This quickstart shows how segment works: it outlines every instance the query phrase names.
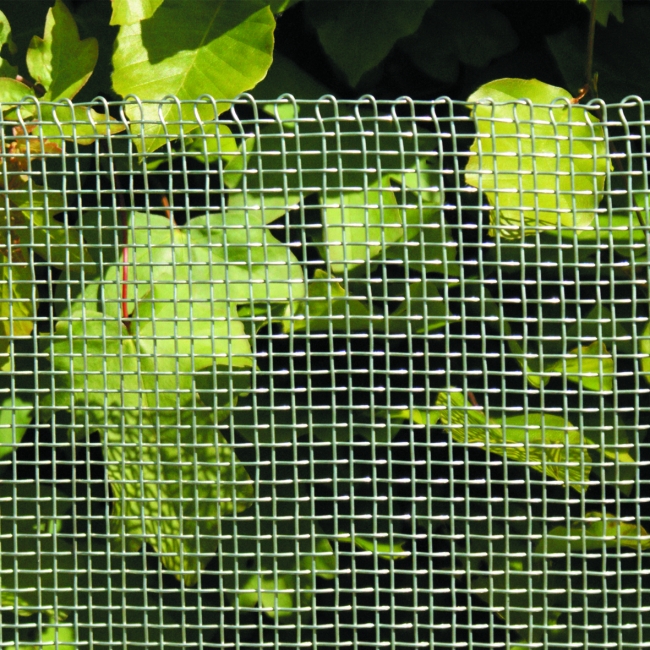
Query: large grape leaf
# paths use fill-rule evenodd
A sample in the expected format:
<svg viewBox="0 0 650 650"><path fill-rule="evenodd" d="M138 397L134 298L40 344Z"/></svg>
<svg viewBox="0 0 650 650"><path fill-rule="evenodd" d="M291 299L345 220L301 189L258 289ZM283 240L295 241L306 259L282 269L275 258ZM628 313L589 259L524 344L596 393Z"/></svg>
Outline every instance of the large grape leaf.
<svg viewBox="0 0 650 650"><path fill-rule="evenodd" d="M184 0L166 0L149 20L120 26L113 57L113 88L121 96L136 95L142 100L160 100L171 94L182 100L194 100L203 95L210 95L218 100L228 100L253 87L264 77L272 61L274 18L269 5L261 0L240 0L233 2L206 0L192 4L191 12ZM186 121L185 131L198 127L197 118L208 120L215 118L212 103L184 105L179 110L175 102L162 106L145 103L127 106L126 111L135 132L144 132L145 141L136 140L139 147L152 152L180 133L180 126L171 123L181 118ZM218 103L218 111L226 110L228 102Z"/></svg>
<svg viewBox="0 0 650 650"><path fill-rule="evenodd" d="M641 367L642 373L648 383L650 383L650 322L646 327L639 342L639 350L641 354Z"/></svg>
<svg viewBox="0 0 650 650"><path fill-rule="evenodd" d="M351 86L355 87L364 73L378 65L389 53L397 40L416 31L433 0L383 0L379 3L372 0L357 0L350 2L343 0L331 0L327 2L310 2L306 4L307 18L317 31L320 42L328 55L344 73Z"/></svg>
<svg viewBox="0 0 650 650"><path fill-rule="evenodd" d="M28 48L26 60L29 71L34 80L46 89L42 100L49 101L74 97L87 82L94 69L98 55L98 44L96 39L92 37L81 40L74 18L62 0L57 0L47 15L43 39L35 35Z"/></svg>
<svg viewBox="0 0 650 650"><path fill-rule="evenodd" d="M541 229L582 228L591 225L602 196L608 165L606 144L597 120L584 107L571 104L568 91L534 80L502 79L485 84L470 96L468 102L478 102L471 109L479 135L469 150L473 153L466 168L465 179L468 184L481 189L492 206L490 213L491 236L498 231L502 237L513 238L523 237ZM552 107L535 106L531 104L551 104L559 99L567 100Z"/></svg>

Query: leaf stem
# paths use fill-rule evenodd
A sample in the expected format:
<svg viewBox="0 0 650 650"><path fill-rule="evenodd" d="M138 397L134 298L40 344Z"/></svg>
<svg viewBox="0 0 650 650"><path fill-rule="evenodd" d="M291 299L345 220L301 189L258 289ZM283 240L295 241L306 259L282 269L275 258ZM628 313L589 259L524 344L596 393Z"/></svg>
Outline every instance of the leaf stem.
<svg viewBox="0 0 650 650"><path fill-rule="evenodd" d="M596 10L597 4L597 0L591 0L590 20L589 27L587 46L585 69L585 81L586 91L588 93L592 82L593 72L593 56L595 37Z"/></svg>

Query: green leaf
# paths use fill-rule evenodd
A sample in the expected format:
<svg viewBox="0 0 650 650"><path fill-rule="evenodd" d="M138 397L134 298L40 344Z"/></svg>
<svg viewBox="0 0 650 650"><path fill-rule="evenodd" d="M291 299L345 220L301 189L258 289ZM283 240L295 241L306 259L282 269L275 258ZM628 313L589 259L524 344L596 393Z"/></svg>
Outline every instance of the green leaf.
<svg viewBox="0 0 650 650"><path fill-rule="evenodd" d="M596 21L606 28L608 22L609 16L613 15L619 22L623 22L622 0L598 0L596 7ZM593 0L578 0L580 3L585 4L590 11Z"/></svg>
<svg viewBox="0 0 650 650"><path fill-rule="evenodd" d="M461 63L474 67L484 68L493 60L514 50L518 44L517 35L505 16L492 6L484 3L474 3L470 8L462 2L436 2L425 15L417 32L401 41L397 47L407 53L414 65L426 74L444 83L451 84L457 80Z"/></svg>
<svg viewBox="0 0 650 650"><path fill-rule="evenodd" d="M85 263L90 264L91 260L86 250L78 228L70 227L55 220L53 216L64 210L64 199L61 193L45 189L32 182L31 185L14 189L8 194L11 209L11 221L15 228L15 235L23 247L29 248L58 269L73 268ZM0 215L5 211L0 208Z"/></svg>
<svg viewBox="0 0 650 650"><path fill-rule="evenodd" d="M440 410L438 421L449 430L454 440L466 444L477 443L480 447L525 465L554 479L569 485L580 492L586 489L591 469L587 447L589 443L572 424L559 416L541 413L530 413L526 415L509 417L504 420L487 419L480 407L472 406L459 391L451 390L438 393L436 405Z"/></svg>
<svg viewBox="0 0 650 650"><path fill-rule="evenodd" d="M114 501L111 529L116 547L134 551L147 542L159 554L164 565L190 585L218 547L221 518L248 507L252 492L250 478L223 437L215 429L216 422L227 414L241 392L249 390L253 357L248 334L237 316L236 304L280 303L303 296L302 271L287 247L274 239L260 218L237 209L193 220L184 228L176 228L170 219L135 212L129 215L127 237L126 320L122 312L124 270L120 265L107 268L102 283L87 284L83 302L75 303L57 324L48 353L56 378L55 407L68 409L102 435ZM113 240L117 233L114 226L99 234Z"/></svg>
<svg viewBox="0 0 650 650"><path fill-rule="evenodd" d="M104 440L108 476L112 487L114 503L111 519L112 542L116 547L135 551L147 542L160 554L163 564L188 584L195 582L198 572L216 550L219 517L247 508L253 491L248 475L225 440L215 429L212 408L205 408L198 398L192 375L179 369L177 359L155 348L153 354L145 332L141 337L131 338L125 326L101 313L86 308L57 323L52 345L48 351L53 369L57 376L56 406L69 409L90 424L90 430L99 430ZM178 347L191 347L191 341L182 340ZM208 542L205 535L215 536Z"/></svg>
<svg viewBox="0 0 650 650"><path fill-rule="evenodd" d="M401 0L383 0L379 2L371 0L357 0L350 2L343 0L331 0L327 2L310 2L306 4L307 19L316 30L321 44L328 55L344 73L350 85L356 87L364 73L375 67L389 54L397 40L415 32L418 28L426 11L434 0L410 0L406 3Z"/></svg>
<svg viewBox="0 0 650 650"><path fill-rule="evenodd" d="M16 54L17 48L12 38L12 31L8 20L4 13L0 11L0 52L6 44L8 51L12 54ZM18 74L18 69L10 64L6 59L0 57L0 78L4 77L13 78Z"/></svg>
<svg viewBox="0 0 650 650"><path fill-rule="evenodd" d="M583 228L591 224L602 195L607 169L607 149L598 121L581 106L564 103L551 108L533 107L519 100L528 100L536 104L550 104L559 99L571 100L571 95L566 91L535 80L503 79L485 84L469 97L469 102L481 102L471 109L480 135L470 148L472 155L466 168L465 179L468 184L482 190L492 206L490 217L493 237L498 230L502 237L519 238L541 230L555 230L562 227Z"/></svg>
<svg viewBox="0 0 650 650"><path fill-rule="evenodd" d="M371 322L384 320L382 316L373 316L363 300L350 295L340 283L342 279L330 277L323 269L316 269L313 277L307 284L307 295L305 299L287 307L286 320L283 321L283 328L285 332L308 330L309 332L324 331L329 331L330 327L334 331L368 331L371 326Z"/></svg>
<svg viewBox="0 0 650 650"><path fill-rule="evenodd" d="M162 4L163 0L112 0L112 13L110 21L110 25L128 25L136 23L151 17Z"/></svg>
<svg viewBox="0 0 650 650"><path fill-rule="evenodd" d="M221 100L228 100L253 87L264 77L272 61L274 18L269 6L261 0L240 0L233 2L205 0L194 4L189 12L185 0L166 0L149 20L120 27L113 58L113 84L115 92L124 97L133 93L143 100L160 100L171 94L182 100L208 95ZM179 111L176 103L172 102L161 107L156 104L130 105L126 108L133 132L143 134L146 139L135 141L142 150L153 151L180 134L180 126L171 123L179 119L196 124L197 117L204 122L215 119L215 106L210 102L197 106L193 104L184 106ZM218 114L228 108L228 102L216 105Z"/></svg>
<svg viewBox="0 0 650 650"><path fill-rule="evenodd" d="M397 309L392 312L389 317L388 329L391 333L404 332L415 334L422 334L441 328L453 320L459 320L459 317L451 317L448 308L448 304L440 294L438 290L436 281L417 278L407 284L408 288Z"/></svg>
<svg viewBox="0 0 650 650"><path fill-rule="evenodd" d="M390 184L390 179L385 179L381 186L377 183L360 192L343 192L339 194L332 193L322 198L323 227L320 250L323 258L327 264L337 274L361 264L367 264L389 244L404 238L404 230L402 216Z"/></svg>
<svg viewBox="0 0 650 650"><path fill-rule="evenodd" d="M52 483L16 480L5 474L0 482L0 549L4 568L2 576L2 605L16 607L22 616L26 617L40 612L53 615L55 608L71 608L76 604L75 573L76 562L73 548L60 533L62 522L70 517L69 513L71 502L65 499L55 488Z"/></svg>
<svg viewBox="0 0 650 650"><path fill-rule="evenodd" d="M14 79L2 77L0 80L0 101L3 105L2 110L5 111L13 106L10 105L16 104L27 97L33 97L34 91L23 83Z"/></svg>
<svg viewBox="0 0 650 650"><path fill-rule="evenodd" d="M616 549L620 546L629 548L646 550L650 549L650 536L642 526L621 519L607 513L604 518L601 512L589 512L584 515L583 521L572 523L569 529L564 526L558 526L549 531L545 539L540 540L535 549L535 553L548 555L559 554L563 555L572 552L580 553L591 550L602 551L604 547Z"/></svg>
<svg viewBox="0 0 650 650"><path fill-rule="evenodd" d="M648 383L650 383L650 322L646 327L639 341L639 350L641 354L641 366L642 374Z"/></svg>
<svg viewBox="0 0 650 650"><path fill-rule="evenodd" d="M46 89L43 101L54 101L64 98L71 99L81 90L93 72L98 56L98 44L95 38L80 39L76 23L72 15L62 0L57 0L48 13L43 38L34 35L27 52L27 65L30 73L34 80Z"/></svg>
<svg viewBox="0 0 650 650"><path fill-rule="evenodd" d="M193 137L187 139L184 149L187 152L192 154L200 161L207 164L214 164L222 161L224 167L233 158L239 155L239 140L233 136L232 132L226 124L211 122L200 125L200 134L194 134Z"/></svg>
<svg viewBox="0 0 650 650"><path fill-rule="evenodd" d="M90 145L99 138L123 132L126 127L125 123L116 120L109 115L100 113L91 107L76 105L72 107L68 105L41 105L39 119L42 123L31 133L35 135L41 135L45 138L57 140L63 138L75 141L80 145Z"/></svg>
<svg viewBox="0 0 650 650"><path fill-rule="evenodd" d="M252 93L256 99L263 100L267 99L274 100L282 94L289 93L300 99L317 99L329 93L330 89L321 83L301 68L289 58L276 51L273 56L273 62L266 76L254 89ZM264 110L274 116L274 107L278 104L266 105ZM285 119L290 119L294 116L281 116ZM289 106L293 109L293 103Z"/></svg>
<svg viewBox="0 0 650 650"><path fill-rule="evenodd" d="M12 30L9 21L4 13L0 11L0 51L6 44L11 55L17 53L17 48L12 38Z"/></svg>
<svg viewBox="0 0 650 650"><path fill-rule="evenodd" d="M370 539L356 535L355 534L354 539L350 536L336 537L337 542L353 544L362 550L367 551L385 560L397 560L411 557L411 552L403 550L403 542L397 543L381 542L374 538Z"/></svg>
<svg viewBox="0 0 650 650"><path fill-rule="evenodd" d="M601 391L612 391L615 368L613 359L604 344L596 341L588 345L575 348L560 360L544 368L544 374L549 373L558 374L565 377L569 380L581 384L586 390Z"/></svg>

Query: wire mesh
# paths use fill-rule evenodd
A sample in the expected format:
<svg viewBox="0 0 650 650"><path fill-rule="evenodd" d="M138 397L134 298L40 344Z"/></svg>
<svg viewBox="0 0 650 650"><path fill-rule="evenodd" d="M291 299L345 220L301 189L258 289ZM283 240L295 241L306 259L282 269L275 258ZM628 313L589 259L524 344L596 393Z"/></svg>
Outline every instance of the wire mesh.
<svg viewBox="0 0 650 650"><path fill-rule="evenodd" d="M89 108L28 102L3 113L0 281L0 630L3 647L161 647L639 648L648 646L648 452L650 349L648 318L648 249L650 238L646 104L634 97L616 105L467 105L453 101L293 99L259 102L245 95L226 106L213 100L106 103Z"/></svg>

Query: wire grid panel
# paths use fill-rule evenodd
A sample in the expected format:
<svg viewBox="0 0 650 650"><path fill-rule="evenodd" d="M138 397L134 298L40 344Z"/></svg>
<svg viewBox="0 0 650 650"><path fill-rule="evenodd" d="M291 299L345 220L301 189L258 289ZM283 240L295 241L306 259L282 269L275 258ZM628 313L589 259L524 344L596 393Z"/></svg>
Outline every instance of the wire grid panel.
<svg viewBox="0 0 650 650"><path fill-rule="evenodd" d="M648 319L649 206L645 103L535 106L528 103L470 106L449 101L297 100L291 97L262 103L245 96L226 106L213 101L103 104L89 109L28 103L6 113L2 133L0 503L0 608L2 647L380 647L639 648L648 646L648 450L650 350Z"/></svg>

